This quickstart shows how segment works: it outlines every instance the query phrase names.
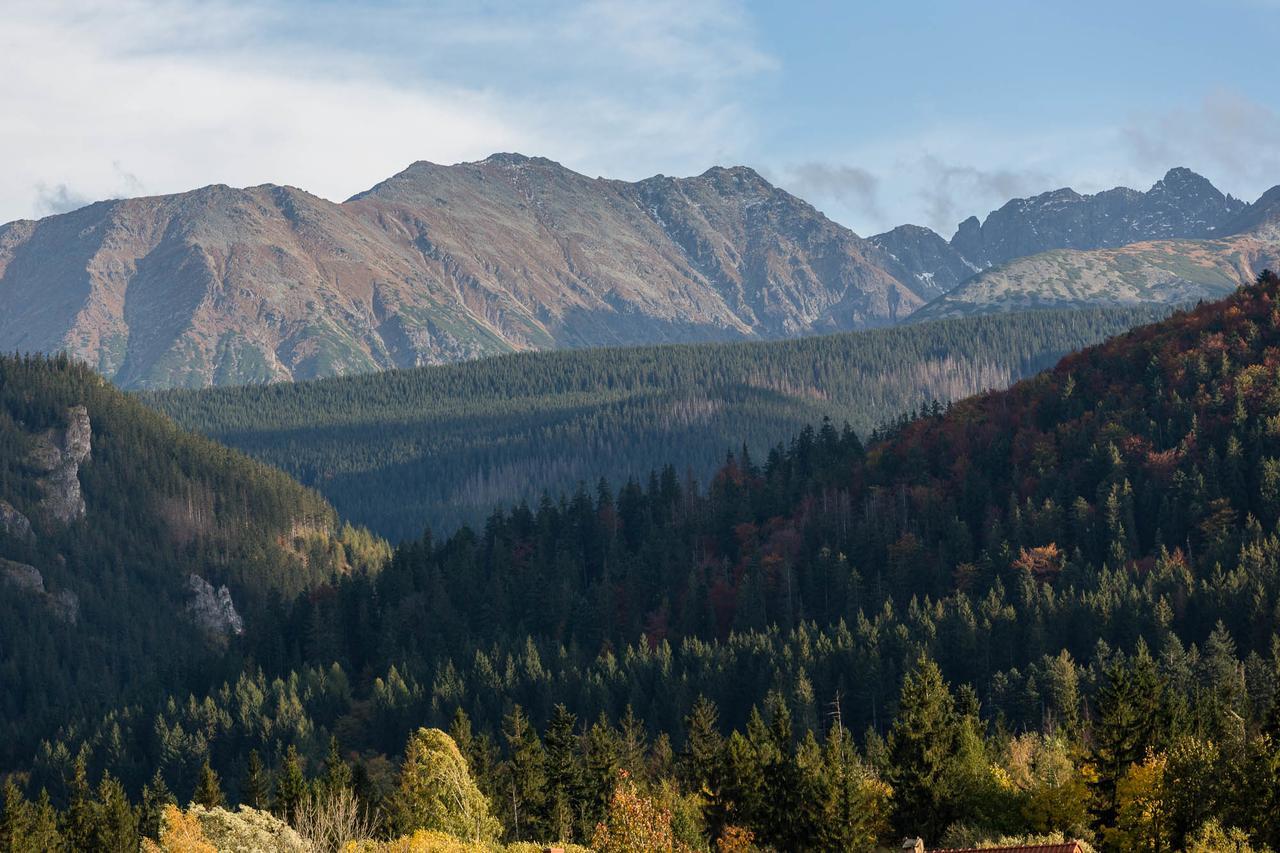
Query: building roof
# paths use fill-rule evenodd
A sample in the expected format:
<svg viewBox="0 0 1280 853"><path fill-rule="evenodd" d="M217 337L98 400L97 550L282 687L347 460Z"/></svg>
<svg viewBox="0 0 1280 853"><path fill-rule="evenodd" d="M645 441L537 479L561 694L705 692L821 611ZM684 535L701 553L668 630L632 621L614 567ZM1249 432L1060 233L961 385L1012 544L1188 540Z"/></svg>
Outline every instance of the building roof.
<svg viewBox="0 0 1280 853"><path fill-rule="evenodd" d="M937 848L929 850L928 853L1081 853L1080 843L1074 840L1066 842L1043 844L973 848Z"/></svg>

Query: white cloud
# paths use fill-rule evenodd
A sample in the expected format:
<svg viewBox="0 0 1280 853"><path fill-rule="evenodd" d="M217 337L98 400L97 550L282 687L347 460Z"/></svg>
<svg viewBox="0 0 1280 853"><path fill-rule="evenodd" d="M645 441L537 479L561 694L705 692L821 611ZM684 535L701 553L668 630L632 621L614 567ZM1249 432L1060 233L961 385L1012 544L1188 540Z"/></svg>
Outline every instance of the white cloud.
<svg viewBox="0 0 1280 853"><path fill-rule="evenodd" d="M76 201L129 194L175 192L210 183L289 183L333 199L346 198L419 159L456 163L505 149L552 156L584 171L638 177L653 171L708 165L750 136L750 123L733 98L733 87L773 65L755 46L743 11L731 2L708 2L683 15L672 1L638 7L619 2L554 3L540 15L521 10L480 20L462 4L424 9L409 4L365 12L356 7L159 0L18 2L0 27L1 117L0 222L65 208Z"/></svg>
<svg viewBox="0 0 1280 853"><path fill-rule="evenodd" d="M1222 189L1250 201L1266 189L1280 182L1280 111L1229 90L1215 90L1192 106L1136 116L1121 132L1135 163L1161 162L1170 165L1184 165L1198 171L1203 170Z"/></svg>

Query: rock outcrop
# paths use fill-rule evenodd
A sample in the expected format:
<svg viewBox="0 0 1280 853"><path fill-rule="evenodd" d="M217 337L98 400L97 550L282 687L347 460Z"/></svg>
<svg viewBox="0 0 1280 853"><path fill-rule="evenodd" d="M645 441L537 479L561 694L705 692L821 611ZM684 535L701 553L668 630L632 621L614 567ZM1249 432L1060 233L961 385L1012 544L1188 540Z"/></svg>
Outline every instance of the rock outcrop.
<svg viewBox="0 0 1280 853"><path fill-rule="evenodd" d="M906 225L868 239L891 254L898 265L890 268L897 277L934 288L933 299L952 291L987 269L1046 252L1064 249L1091 251L1154 241L1218 238L1252 229L1267 216L1280 198L1273 191L1250 206L1217 190L1208 180L1186 168L1174 168L1146 192L1120 187L1090 195L1063 188L1026 198L1014 198L982 219L972 216L962 222L949 242L928 228ZM933 306L912 319L941 316ZM1220 295L1222 291L1209 287L1203 295ZM1036 307L1033 300L1018 307Z"/></svg>
<svg viewBox="0 0 1280 853"><path fill-rule="evenodd" d="M197 625L211 637L217 639L223 639L242 634L245 629L242 618L235 608L229 589L224 585L215 589L207 580L193 573L188 578L188 589L192 596L187 606L188 612Z"/></svg>
<svg viewBox="0 0 1280 853"><path fill-rule="evenodd" d="M1146 192L1120 187L1090 195L1063 188L1028 198L1013 199L991 213L980 224L975 216L961 223L951 242L951 247L971 264L984 268L1053 249L1091 249L1112 248L1145 241L1177 239L1204 239L1224 234L1224 228L1245 206L1244 202L1218 191L1207 179L1186 168L1173 168Z"/></svg>
<svg viewBox="0 0 1280 853"><path fill-rule="evenodd" d="M55 593L48 593L41 572L33 566L0 558L0 580L22 592L40 599L56 618L66 623L74 625L78 621L79 611L79 600L75 593L70 590L61 590Z"/></svg>
<svg viewBox="0 0 1280 853"><path fill-rule="evenodd" d="M26 516L6 501L0 499L0 532L8 536L21 541L29 541L35 538L30 521Z"/></svg>
<svg viewBox="0 0 1280 853"><path fill-rule="evenodd" d="M923 292L928 292L931 298L946 293L980 270L979 266L970 263L944 239L931 229L912 225L903 225L868 239L891 255L895 264L894 271L898 277L916 281Z"/></svg>
<svg viewBox="0 0 1280 853"><path fill-rule="evenodd" d="M43 494L39 507L46 517L63 525L83 517L86 508L79 480L79 468L89 457L91 450L91 426L87 409L81 405L69 407L66 412L67 426L63 429L49 430L38 437L30 455L30 463L42 473L38 481Z"/></svg>

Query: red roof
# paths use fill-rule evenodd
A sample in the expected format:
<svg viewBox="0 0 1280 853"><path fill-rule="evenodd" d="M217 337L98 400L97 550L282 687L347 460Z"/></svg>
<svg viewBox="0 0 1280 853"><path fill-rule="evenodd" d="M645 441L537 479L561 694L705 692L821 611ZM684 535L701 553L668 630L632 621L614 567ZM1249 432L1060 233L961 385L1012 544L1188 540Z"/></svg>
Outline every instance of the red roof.
<svg viewBox="0 0 1280 853"><path fill-rule="evenodd" d="M1013 847L970 847L940 848L929 850L929 853L1080 853L1080 841L1062 841L1058 844L1020 844Z"/></svg>

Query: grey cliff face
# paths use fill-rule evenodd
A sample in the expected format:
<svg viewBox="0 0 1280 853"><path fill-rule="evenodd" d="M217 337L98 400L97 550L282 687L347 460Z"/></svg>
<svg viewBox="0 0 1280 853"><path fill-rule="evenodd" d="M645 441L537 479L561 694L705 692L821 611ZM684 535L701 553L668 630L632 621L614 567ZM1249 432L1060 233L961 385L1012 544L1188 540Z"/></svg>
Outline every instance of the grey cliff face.
<svg viewBox="0 0 1280 853"><path fill-rule="evenodd" d="M222 640L242 634L244 630L243 620L234 605L229 589L224 585L215 589L206 579L192 573L188 579L188 590L192 596L187 605L187 610L193 621L213 639Z"/></svg>
<svg viewBox="0 0 1280 853"><path fill-rule="evenodd" d="M1220 192L1207 179L1182 167L1172 169L1146 193L1122 187L1086 196L1066 187L1029 198L1012 199L980 223L973 217L961 223L950 245L973 265L985 268L1052 249L1093 249L1117 247L1137 242L1171 239L1205 239L1225 232L1224 226L1245 207L1244 203Z"/></svg>
<svg viewBox="0 0 1280 853"><path fill-rule="evenodd" d="M30 521L26 516L6 501L0 499L0 529L4 534L20 541L29 541L34 539L34 535Z"/></svg>
<svg viewBox="0 0 1280 853"><path fill-rule="evenodd" d="M30 459L33 466L42 472L38 482L43 494L39 507L49 519L65 525L84 516L86 508L79 480L79 468L89 457L91 450L91 426L87 409L81 405L71 407L66 411L67 428L50 430L38 437Z"/></svg>
<svg viewBox="0 0 1280 853"><path fill-rule="evenodd" d="M904 225L868 238L891 256L895 266L891 268L900 277L916 281L922 293L931 299L950 290L981 269L966 261L963 255L932 229L911 225Z"/></svg>

